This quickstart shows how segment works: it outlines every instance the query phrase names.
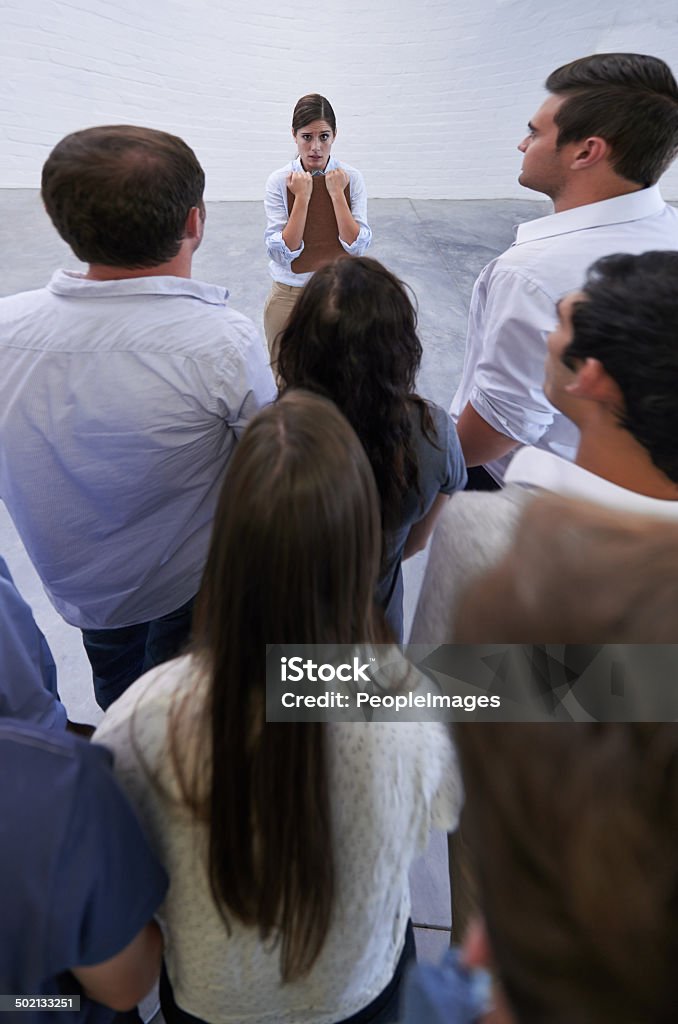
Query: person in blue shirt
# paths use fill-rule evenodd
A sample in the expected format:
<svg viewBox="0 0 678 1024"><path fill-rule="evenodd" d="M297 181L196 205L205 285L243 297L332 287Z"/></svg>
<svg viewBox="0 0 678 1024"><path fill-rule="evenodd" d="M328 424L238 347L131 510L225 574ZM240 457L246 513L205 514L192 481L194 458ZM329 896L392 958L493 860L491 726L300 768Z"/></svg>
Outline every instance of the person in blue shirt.
<svg viewBox="0 0 678 1024"><path fill-rule="evenodd" d="M65 732L48 731L32 725L0 718L0 993L17 997L39 997L47 1001L48 1009L17 1009L2 1013L3 1024L46 1024L108 1024L119 1012L131 1010L148 992L159 975L162 941L159 927L151 920L167 889L167 877L152 852L136 818L113 776L109 752ZM71 995L80 997L80 1010L58 1009L48 1002Z"/></svg>
<svg viewBox="0 0 678 1024"><path fill-rule="evenodd" d="M58 698L55 663L46 640L35 622L31 609L17 590L6 562L0 557L0 716L26 720L49 729L64 729L67 723L66 709Z"/></svg>
<svg viewBox="0 0 678 1024"><path fill-rule="evenodd" d="M32 611L17 589L5 560L0 557L0 716L28 722L58 731L64 728L88 738L93 732L93 726L68 721L65 707L59 699L56 666L48 644L34 619Z"/></svg>

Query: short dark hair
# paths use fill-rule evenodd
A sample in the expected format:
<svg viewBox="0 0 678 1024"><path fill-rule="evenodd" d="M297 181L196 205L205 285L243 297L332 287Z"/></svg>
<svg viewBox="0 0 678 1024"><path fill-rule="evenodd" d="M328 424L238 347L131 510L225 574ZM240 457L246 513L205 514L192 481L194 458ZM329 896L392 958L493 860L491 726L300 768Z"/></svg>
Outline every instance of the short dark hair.
<svg viewBox="0 0 678 1024"><path fill-rule="evenodd" d="M646 187L655 183L671 163L678 151L678 86L669 66L659 58L635 53L609 53L592 55L575 60L555 70L546 80L545 86L551 93L564 96L565 100L553 119L559 130L557 145L561 146L591 136L601 136L612 148L611 164L615 172L622 177Z"/></svg>
<svg viewBox="0 0 678 1024"><path fill-rule="evenodd" d="M563 362L572 369L575 360L597 358L620 389L625 404L619 423L646 449L654 464L672 480L678 482L678 328L678 252L664 251L636 255L620 254L604 257L590 267L583 290L586 300L576 304L572 314L573 339L561 356Z"/></svg>
<svg viewBox="0 0 678 1024"><path fill-rule="evenodd" d="M309 94L300 98L294 108L292 122L292 130L295 135L300 129L313 122L319 120L325 121L330 127L333 133L336 133L336 119L332 106L326 98L318 94Z"/></svg>
<svg viewBox="0 0 678 1024"><path fill-rule="evenodd" d="M68 135L55 146L43 167L42 178L42 196L45 207L57 231L83 262L130 268L146 268L160 265L177 255L184 234L187 217L192 207L203 209L204 173L193 151L180 138L161 131L137 126L119 125L88 128Z"/></svg>

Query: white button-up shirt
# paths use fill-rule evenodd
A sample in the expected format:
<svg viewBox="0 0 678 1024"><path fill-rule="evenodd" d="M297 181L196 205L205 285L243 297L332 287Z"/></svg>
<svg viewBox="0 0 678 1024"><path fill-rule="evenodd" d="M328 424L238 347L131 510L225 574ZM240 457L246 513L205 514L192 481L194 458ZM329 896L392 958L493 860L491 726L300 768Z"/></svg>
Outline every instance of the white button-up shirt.
<svg viewBox="0 0 678 1024"><path fill-rule="evenodd" d="M282 233L289 219L287 196L287 177L292 171L302 172L304 168L299 157L284 167L272 173L266 183L264 206L267 220L265 239L269 259L269 269L274 281L295 287L303 287L312 276L312 272L298 274L291 271L291 263L300 256L304 248L303 240L299 250L289 250L282 237ZM372 240L372 233L367 221L367 192L362 174L357 170L331 156L325 169L325 173L335 169L343 169L349 175L350 201L351 213L359 227L359 234L352 244L347 244L339 237L340 244L350 256L363 256Z"/></svg>
<svg viewBox="0 0 678 1024"><path fill-rule="evenodd" d="M551 406L543 392L546 339L557 323L556 302L565 294L583 286L588 267L600 257L619 252L636 254L654 250L678 250L678 211L663 202L657 185L647 189L576 208L519 225L513 246L486 266L475 283L471 301L463 375L450 410L456 421L468 402L489 425L523 445L537 445L567 459L573 459L579 438L575 425ZM485 466L500 483L512 453Z"/></svg>
<svg viewBox="0 0 678 1024"><path fill-rule="evenodd" d="M505 483L546 491L572 499L595 504L623 514L657 517L663 519L678 520L678 500L654 498L618 485L571 462L555 457L551 453L535 448L525 448L518 452L507 470Z"/></svg>
<svg viewBox="0 0 678 1024"><path fill-rule="evenodd" d="M0 299L0 494L54 605L68 622L84 628L112 628L149 620L177 609L198 591L214 510L228 460L239 434L258 409L274 399L276 391L263 342L250 320L229 308L224 288L176 277L150 276L127 280L89 281L78 273L59 271L46 288Z"/></svg>

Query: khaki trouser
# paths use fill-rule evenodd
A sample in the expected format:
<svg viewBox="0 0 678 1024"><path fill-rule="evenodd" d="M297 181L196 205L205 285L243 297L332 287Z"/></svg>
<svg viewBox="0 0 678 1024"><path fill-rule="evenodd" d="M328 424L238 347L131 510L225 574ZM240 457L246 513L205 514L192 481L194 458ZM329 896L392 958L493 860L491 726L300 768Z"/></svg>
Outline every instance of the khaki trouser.
<svg viewBox="0 0 678 1024"><path fill-rule="evenodd" d="M279 347L279 336L286 326L297 299L302 289L298 287L287 285L274 281L264 307L264 329L270 356L271 365L275 374Z"/></svg>

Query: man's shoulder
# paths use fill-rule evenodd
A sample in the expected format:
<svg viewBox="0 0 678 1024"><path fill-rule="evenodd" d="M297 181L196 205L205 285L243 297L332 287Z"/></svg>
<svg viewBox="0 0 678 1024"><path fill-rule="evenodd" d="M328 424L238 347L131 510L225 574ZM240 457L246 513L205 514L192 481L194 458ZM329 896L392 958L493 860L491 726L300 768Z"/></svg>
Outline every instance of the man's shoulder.
<svg viewBox="0 0 678 1024"><path fill-rule="evenodd" d="M514 483L506 486L500 490L491 492L483 491L465 491L453 496L443 511L436 531L442 538L447 537L456 544L479 539L481 543L486 544L491 540L493 534L502 534L506 531L510 531L525 504L534 495L529 489Z"/></svg>
<svg viewBox="0 0 678 1024"><path fill-rule="evenodd" d="M558 218L567 216L571 211L527 222L531 232L522 239L519 234L515 243L498 256L485 267L479 279L495 287L521 281L530 282L557 299L566 291L581 287L589 266L601 257L618 252L636 254L655 249L678 248L678 210L665 203L660 210L637 218L616 221L601 219L579 225L575 222L565 230ZM545 224L543 233L538 229L542 220Z"/></svg>
<svg viewBox="0 0 678 1024"><path fill-rule="evenodd" d="M144 351L202 359L223 358L225 350L247 352L254 343L261 343L254 321L230 306L227 289L195 279L143 277L124 281L92 282L78 276L57 272L46 288L0 298L0 318L5 328L3 337L4 343L59 349L64 345L70 350L83 347L90 351L114 348L118 351L139 352Z"/></svg>
<svg viewBox="0 0 678 1024"><path fill-rule="evenodd" d="M51 301L52 295L47 287L37 288L7 295L0 297L0 317L7 320L15 314L22 314L33 309L38 310Z"/></svg>
<svg viewBox="0 0 678 1024"><path fill-rule="evenodd" d="M30 796L30 806L37 815L44 815L56 803L59 817L67 817L69 801L84 783L95 788L101 775L110 777L112 760L109 753L65 731L46 729L33 723L4 718L0 724L0 747L3 765L17 772L25 782ZM7 809L7 798L12 805L17 793L5 792L0 802ZM28 815L28 808L22 797L23 815Z"/></svg>

